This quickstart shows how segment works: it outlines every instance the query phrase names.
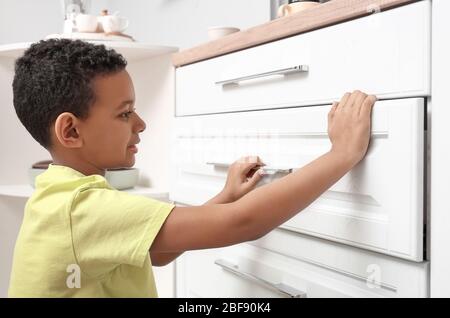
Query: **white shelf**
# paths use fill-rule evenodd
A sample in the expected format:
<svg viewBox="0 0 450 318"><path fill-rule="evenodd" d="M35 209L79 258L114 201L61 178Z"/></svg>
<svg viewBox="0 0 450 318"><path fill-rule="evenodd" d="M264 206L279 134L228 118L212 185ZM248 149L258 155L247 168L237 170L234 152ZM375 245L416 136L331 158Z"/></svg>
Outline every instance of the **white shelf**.
<svg viewBox="0 0 450 318"><path fill-rule="evenodd" d="M19 197L23 197L25 198L30 197L34 190L30 185L0 185L0 196Z"/></svg>
<svg viewBox="0 0 450 318"><path fill-rule="evenodd" d="M27 184L22 185L0 185L0 197L4 196L8 197L29 198L32 194L34 192L34 188ZM122 190L131 194L140 195L152 198L159 200L168 200L168 192L162 191L157 189L138 186L131 189Z"/></svg>
<svg viewBox="0 0 450 318"><path fill-rule="evenodd" d="M137 61L151 58L162 55L173 53L178 51L179 48L173 47L153 45L145 43L134 42L106 41L86 41L95 44L103 44L109 48L112 48L123 55L127 61ZM16 58L20 57L23 53L33 42L24 42L22 43L17 43L2 45L0 45L0 57Z"/></svg>

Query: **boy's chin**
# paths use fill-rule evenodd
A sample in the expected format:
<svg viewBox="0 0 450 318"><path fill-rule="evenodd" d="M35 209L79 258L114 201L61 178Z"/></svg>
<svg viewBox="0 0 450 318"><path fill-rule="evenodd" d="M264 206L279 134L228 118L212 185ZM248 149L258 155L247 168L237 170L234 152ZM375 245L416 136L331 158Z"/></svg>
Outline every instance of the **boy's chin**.
<svg viewBox="0 0 450 318"><path fill-rule="evenodd" d="M124 167L130 168L134 166L135 164L135 156L133 155L132 157L127 160L127 162L126 162Z"/></svg>
<svg viewBox="0 0 450 318"><path fill-rule="evenodd" d="M131 160L129 160L123 163L124 164L120 167L125 168L132 168L135 164L135 160L134 158Z"/></svg>

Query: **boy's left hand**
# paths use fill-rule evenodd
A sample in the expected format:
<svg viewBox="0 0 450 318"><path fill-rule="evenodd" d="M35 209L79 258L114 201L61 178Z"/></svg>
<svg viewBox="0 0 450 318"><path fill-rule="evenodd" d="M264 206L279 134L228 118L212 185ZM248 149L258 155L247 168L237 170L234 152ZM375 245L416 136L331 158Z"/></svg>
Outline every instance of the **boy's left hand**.
<svg viewBox="0 0 450 318"><path fill-rule="evenodd" d="M235 201L254 189L263 176L263 170L259 168L265 165L258 156L246 156L248 157L243 157L233 163L229 168L226 183L222 191L222 195L227 198L228 198L229 202Z"/></svg>

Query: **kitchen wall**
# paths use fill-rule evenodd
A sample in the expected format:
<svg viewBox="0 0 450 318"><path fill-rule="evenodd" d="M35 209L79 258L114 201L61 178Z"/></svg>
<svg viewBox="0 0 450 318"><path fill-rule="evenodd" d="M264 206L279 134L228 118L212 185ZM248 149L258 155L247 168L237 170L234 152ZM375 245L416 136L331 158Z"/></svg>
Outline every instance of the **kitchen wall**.
<svg viewBox="0 0 450 318"><path fill-rule="evenodd" d="M207 41L207 27L221 25L235 26L244 29L270 20L270 0L152 0L92 0L90 13L98 14L100 10L106 8L113 12L117 11L130 19L130 26L127 32L139 41L185 48ZM17 42L36 41L49 34L62 32L63 14L60 0L0 0L0 44Z"/></svg>
<svg viewBox="0 0 450 318"><path fill-rule="evenodd" d="M32 42L37 41L49 34L58 33L62 32L64 17L63 10L61 4L61 0L0 0L0 45L4 44L20 42ZM93 12L98 12L107 5L107 0L93 0L91 6Z"/></svg>

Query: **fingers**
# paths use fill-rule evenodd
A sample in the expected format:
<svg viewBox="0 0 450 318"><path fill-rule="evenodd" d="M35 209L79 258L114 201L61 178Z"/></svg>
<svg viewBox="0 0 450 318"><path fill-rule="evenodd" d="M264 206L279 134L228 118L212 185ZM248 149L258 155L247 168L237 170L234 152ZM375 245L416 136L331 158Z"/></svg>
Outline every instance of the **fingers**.
<svg viewBox="0 0 450 318"><path fill-rule="evenodd" d="M344 94L339 103L337 107L336 111L338 111L342 110L348 101L351 95L352 94L348 92Z"/></svg>
<svg viewBox="0 0 450 318"><path fill-rule="evenodd" d="M362 106L364 102L368 95L363 92L359 90L356 90L351 93L348 92L344 94L344 95L339 103L336 107L329 115L329 119L331 119L336 111L343 111L350 112L354 113L355 116L359 116Z"/></svg>
<svg viewBox="0 0 450 318"><path fill-rule="evenodd" d="M244 156L237 160L238 163L242 164L249 163L253 163L257 162L258 163L262 163L261 159L257 156Z"/></svg>
<svg viewBox="0 0 450 318"><path fill-rule="evenodd" d="M342 109L346 111L349 111L352 107L356 98L356 92L353 92L350 96L345 104L346 105L343 105Z"/></svg>
<svg viewBox="0 0 450 318"><path fill-rule="evenodd" d="M265 165L258 156L249 156L245 157L242 157L241 160L242 160L241 165L241 170L242 174L247 175L251 170L256 168L257 167L263 166Z"/></svg>
<svg viewBox="0 0 450 318"><path fill-rule="evenodd" d="M254 188L263 177L263 169L258 169L253 175L251 178L249 178L246 184L248 190L250 190Z"/></svg>
<svg viewBox="0 0 450 318"><path fill-rule="evenodd" d="M363 118L370 118L373 106L377 100L376 96L372 95L368 95L370 96L367 96L361 106L359 116Z"/></svg>
<svg viewBox="0 0 450 318"><path fill-rule="evenodd" d="M362 103L362 102L365 98L367 95L364 93L358 90L355 90L351 95L348 100L345 106L345 109L350 112L351 111L355 111L355 106L357 106L359 101ZM356 109L356 111L359 111L359 109Z"/></svg>
<svg viewBox="0 0 450 318"><path fill-rule="evenodd" d="M353 107L353 113L355 117L358 117L362 106L364 101L368 95L360 91L355 91L356 96L355 99Z"/></svg>
<svg viewBox="0 0 450 318"><path fill-rule="evenodd" d="M332 106L328 114L328 120L331 121L334 115L339 104L337 103L339 102L333 102Z"/></svg>

